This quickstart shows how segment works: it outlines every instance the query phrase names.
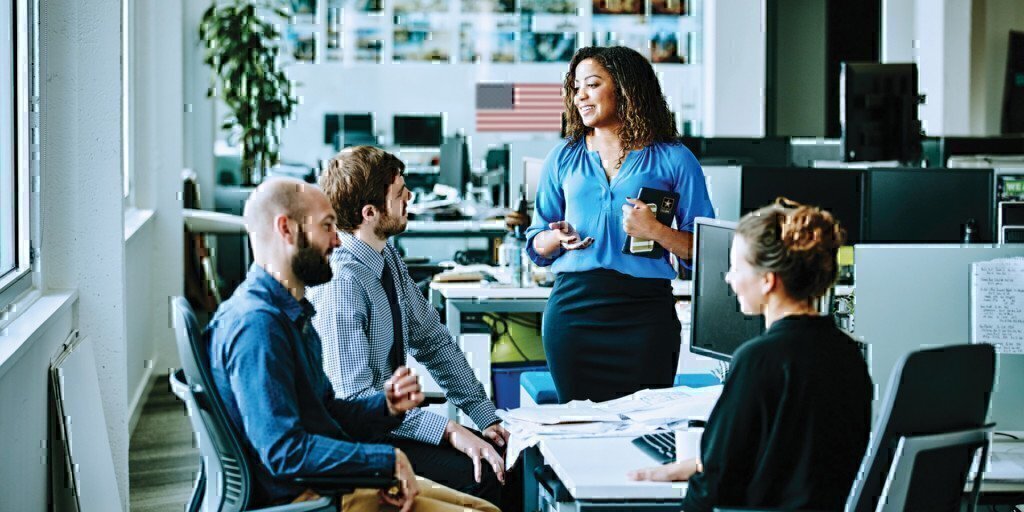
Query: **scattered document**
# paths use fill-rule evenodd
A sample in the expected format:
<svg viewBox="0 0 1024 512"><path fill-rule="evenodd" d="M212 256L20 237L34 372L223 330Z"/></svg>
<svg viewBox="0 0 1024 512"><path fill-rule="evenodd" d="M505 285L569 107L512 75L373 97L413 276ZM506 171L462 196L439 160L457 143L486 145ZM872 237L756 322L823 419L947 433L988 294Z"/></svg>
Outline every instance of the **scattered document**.
<svg viewBox="0 0 1024 512"><path fill-rule="evenodd" d="M639 422L664 424L682 419L707 419L721 392L722 386L712 386L704 388L692 388L682 386L670 388L640 391L629 396L598 404L596 406L625 416L631 420Z"/></svg>
<svg viewBox="0 0 1024 512"><path fill-rule="evenodd" d="M721 393L722 386L695 388L682 386L672 388L643 390L628 396L605 402L576 401L561 405L545 405L498 411L498 415L504 422L511 435L505 458L506 467L512 467L523 450L535 445L542 439L585 437L636 437L692 419L706 419Z"/></svg>
<svg viewBox="0 0 1024 512"><path fill-rule="evenodd" d="M592 401L574 401L566 404L556 405L543 405L532 407L526 407L510 410L507 414L510 419L544 425L589 422L621 422L622 418L618 414L595 407Z"/></svg>
<svg viewBox="0 0 1024 512"><path fill-rule="evenodd" d="M971 320L971 343L989 343L995 346L997 352L1003 354L1024 354L1024 258L1003 258L984 262L972 263L971 268L970 308Z"/></svg>

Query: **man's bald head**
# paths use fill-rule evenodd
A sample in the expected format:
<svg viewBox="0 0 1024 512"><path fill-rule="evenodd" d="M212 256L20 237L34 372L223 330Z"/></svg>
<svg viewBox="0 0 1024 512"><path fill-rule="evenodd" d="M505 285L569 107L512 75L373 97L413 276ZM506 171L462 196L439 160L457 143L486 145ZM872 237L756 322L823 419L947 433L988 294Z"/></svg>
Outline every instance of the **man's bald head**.
<svg viewBox="0 0 1024 512"><path fill-rule="evenodd" d="M253 191L246 203L244 211L244 218L247 230L252 238L264 238L274 231L274 220L279 214L302 222L306 212L310 197L320 191L315 186L294 178L282 178L268 179Z"/></svg>

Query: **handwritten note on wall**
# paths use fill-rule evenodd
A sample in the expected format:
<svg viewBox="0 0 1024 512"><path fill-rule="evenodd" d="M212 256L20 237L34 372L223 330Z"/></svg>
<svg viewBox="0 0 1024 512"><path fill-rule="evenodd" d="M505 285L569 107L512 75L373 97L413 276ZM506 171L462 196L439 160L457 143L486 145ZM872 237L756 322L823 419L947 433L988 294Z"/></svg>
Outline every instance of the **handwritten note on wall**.
<svg viewBox="0 0 1024 512"><path fill-rule="evenodd" d="M971 264L971 342L976 343L990 343L996 346L997 352L1005 354L1024 354L1024 258L1007 258Z"/></svg>

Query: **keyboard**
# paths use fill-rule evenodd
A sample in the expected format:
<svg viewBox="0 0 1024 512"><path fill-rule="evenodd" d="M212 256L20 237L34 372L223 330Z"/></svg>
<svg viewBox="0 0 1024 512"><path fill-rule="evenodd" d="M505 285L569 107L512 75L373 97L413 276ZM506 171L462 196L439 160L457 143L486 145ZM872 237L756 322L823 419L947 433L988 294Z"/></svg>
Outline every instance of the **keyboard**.
<svg viewBox="0 0 1024 512"><path fill-rule="evenodd" d="M671 431L660 431L654 433L641 436L632 440L631 442L660 464L664 464L676 461L675 433Z"/></svg>

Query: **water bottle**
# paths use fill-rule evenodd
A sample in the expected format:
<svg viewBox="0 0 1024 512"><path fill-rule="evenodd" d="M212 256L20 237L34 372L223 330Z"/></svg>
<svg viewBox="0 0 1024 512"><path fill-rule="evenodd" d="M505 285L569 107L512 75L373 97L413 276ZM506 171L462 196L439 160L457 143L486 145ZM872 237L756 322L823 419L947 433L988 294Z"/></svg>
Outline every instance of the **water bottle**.
<svg viewBox="0 0 1024 512"><path fill-rule="evenodd" d="M524 241L515 232L511 232L504 238L499 255L499 264L503 267L507 268L513 285L520 286L523 280L523 272L522 257Z"/></svg>

